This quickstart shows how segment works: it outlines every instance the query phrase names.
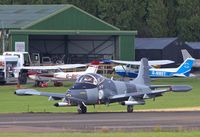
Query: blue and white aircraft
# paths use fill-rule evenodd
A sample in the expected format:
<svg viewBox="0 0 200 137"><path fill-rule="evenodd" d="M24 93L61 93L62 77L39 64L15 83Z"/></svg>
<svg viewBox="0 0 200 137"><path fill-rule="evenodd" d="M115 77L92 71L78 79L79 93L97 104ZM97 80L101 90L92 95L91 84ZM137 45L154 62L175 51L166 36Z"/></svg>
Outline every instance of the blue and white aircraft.
<svg viewBox="0 0 200 137"><path fill-rule="evenodd" d="M177 68L155 68L151 66L149 67L152 67L148 70L150 70L150 77L158 78L163 77L188 77L190 76L190 72L192 68L192 66L195 60L194 58L188 58ZM127 64L125 65L121 65L114 67L115 73L121 76L126 77L134 78L137 77L138 73L138 65L139 67L138 61L126 61L112 60L112 62L116 63ZM150 62L149 65L151 64Z"/></svg>

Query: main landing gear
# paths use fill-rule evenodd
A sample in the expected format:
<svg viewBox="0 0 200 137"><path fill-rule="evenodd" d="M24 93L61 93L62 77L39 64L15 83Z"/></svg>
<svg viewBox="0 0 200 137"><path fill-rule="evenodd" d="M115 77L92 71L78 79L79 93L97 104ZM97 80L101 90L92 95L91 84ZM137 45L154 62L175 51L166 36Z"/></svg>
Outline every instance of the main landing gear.
<svg viewBox="0 0 200 137"><path fill-rule="evenodd" d="M87 113L87 106L82 102L83 103L79 104L77 110L79 114L82 114Z"/></svg>
<svg viewBox="0 0 200 137"><path fill-rule="evenodd" d="M128 105L127 107L127 111L128 113L132 113L133 111L133 105Z"/></svg>

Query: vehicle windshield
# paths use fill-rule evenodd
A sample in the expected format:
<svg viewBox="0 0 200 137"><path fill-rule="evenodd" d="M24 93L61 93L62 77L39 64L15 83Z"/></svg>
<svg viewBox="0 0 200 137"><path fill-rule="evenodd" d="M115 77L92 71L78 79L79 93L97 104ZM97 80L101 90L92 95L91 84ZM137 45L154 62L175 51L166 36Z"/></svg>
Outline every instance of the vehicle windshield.
<svg viewBox="0 0 200 137"><path fill-rule="evenodd" d="M97 85L105 79L100 75L96 74L86 74L84 75L83 75L77 79L76 83L88 83L92 84Z"/></svg>
<svg viewBox="0 0 200 137"><path fill-rule="evenodd" d="M24 57L24 65L26 66L30 66L30 63L29 54L26 54L25 52Z"/></svg>

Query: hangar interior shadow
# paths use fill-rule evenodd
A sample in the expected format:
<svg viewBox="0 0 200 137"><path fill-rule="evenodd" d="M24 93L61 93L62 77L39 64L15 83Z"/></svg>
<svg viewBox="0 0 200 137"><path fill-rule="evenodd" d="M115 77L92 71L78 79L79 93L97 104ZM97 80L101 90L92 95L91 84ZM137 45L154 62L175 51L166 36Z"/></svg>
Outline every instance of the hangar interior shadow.
<svg viewBox="0 0 200 137"><path fill-rule="evenodd" d="M90 62L94 60L108 59L112 59L119 55L117 55L118 48L117 40L116 36L107 36L103 35L99 36L71 35L30 35L29 38L29 49L28 49L31 56L35 54L39 54L40 62L41 63L43 62L46 57L50 58L51 62L56 64L63 63L86 63Z"/></svg>

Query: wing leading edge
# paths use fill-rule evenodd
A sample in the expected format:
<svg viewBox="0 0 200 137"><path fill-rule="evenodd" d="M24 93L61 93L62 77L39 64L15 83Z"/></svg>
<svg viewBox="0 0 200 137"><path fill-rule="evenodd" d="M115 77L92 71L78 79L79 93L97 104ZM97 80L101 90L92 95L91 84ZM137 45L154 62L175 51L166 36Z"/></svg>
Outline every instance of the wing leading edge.
<svg viewBox="0 0 200 137"><path fill-rule="evenodd" d="M148 63L150 66L165 65L174 63L174 61L168 60L151 60L153 61L148 61ZM111 60L112 62L120 64L124 64L137 65L141 65L141 61L127 61L115 60Z"/></svg>
<svg viewBox="0 0 200 137"><path fill-rule="evenodd" d="M29 66L19 67L15 67L15 69L19 69L32 70L52 70L57 69L55 70L60 69L70 69L74 68L83 67L87 66L87 64L66 64L64 65L47 66Z"/></svg>
<svg viewBox="0 0 200 137"><path fill-rule="evenodd" d="M15 94L18 95L24 96L29 95L33 95L44 96L49 97L55 100L62 100L65 96L65 94L60 93L56 93L44 92L40 92L34 89L19 89L15 91Z"/></svg>

